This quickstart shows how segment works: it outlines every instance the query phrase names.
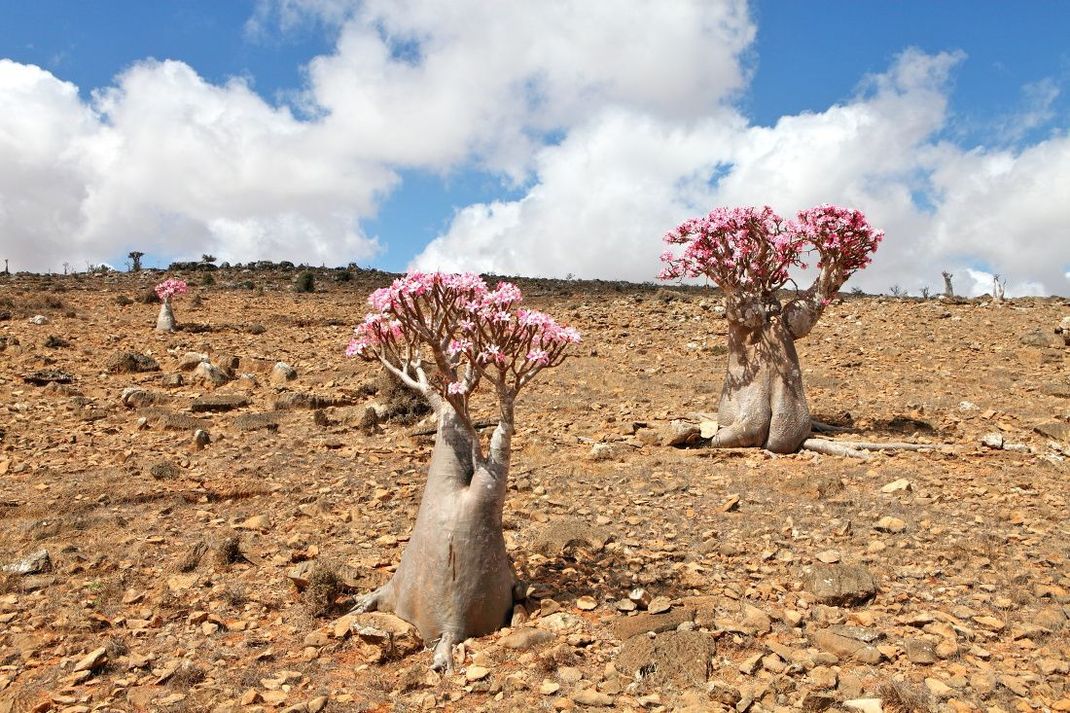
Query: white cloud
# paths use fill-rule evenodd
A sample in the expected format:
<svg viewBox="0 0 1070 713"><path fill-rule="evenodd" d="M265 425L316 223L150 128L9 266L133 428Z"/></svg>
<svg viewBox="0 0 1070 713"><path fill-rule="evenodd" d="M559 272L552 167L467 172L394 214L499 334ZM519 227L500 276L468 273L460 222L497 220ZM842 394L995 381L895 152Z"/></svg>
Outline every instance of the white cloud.
<svg viewBox="0 0 1070 713"><path fill-rule="evenodd" d="M611 106L670 121L699 121L724 95L742 88L746 79L736 57L753 40L754 30L743 1L622 4L581 0L553 4L462 2L280 0L260 4L248 28L253 34L275 21L285 30L313 17L322 24L338 26L336 51L311 61L299 113L265 102L241 78L214 86L184 63L147 61L135 64L89 102L80 101L75 87L40 69L5 61L0 76L0 102L20 109L0 115L0 140L4 140L0 246L19 268L56 269L61 262L101 261L135 248L157 256L195 257L207 251L222 259L285 258L339 263L370 258L380 246L360 232L360 220L373 217L380 201L397 187L397 170L412 167L444 173L480 165L519 182L527 176L548 133L567 135L589 115Z"/></svg>
<svg viewBox="0 0 1070 713"><path fill-rule="evenodd" d="M391 189L397 178L389 168L330 150L317 125L296 121L287 109L269 106L239 80L218 87L205 82L187 65L177 62L143 62L126 71L112 88L99 92L89 106L79 100L75 87L38 68L0 60L0 104L20 107L20 111L0 113L0 146L6 159L0 169L0 227L5 255L20 269L57 270L64 261L79 268L86 262L100 262L135 248L156 256L194 257L209 252L223 260L297 258L311 262L365 260L378 250L377 242L359 234L358 217L373 213L377 194Z"/></svg>
<svg viewBox="0 0 1070 713"><path fill-rule="evenodd" d="M572 132L560 146L544 147L536 154L537 181L527 194L516 202L470 207L460 211L449 228L413 261L415 266L457 269L467 264L486 271L649 280L656 274L661 235L680 221L718 205L769 204L786 215L821 202L833 202L860 208L888 234L871 267L855 276L851 284L882 293L895 284L916 294L922 286L938 287L941 270L961 271L980 262L1008 278L1008 295L1070 291L1064 272L1070 263L1070 241L1062 238L1070 217L1070 204L1052 198L1070 191L1070 138L1064 133L1022 150L961 149L938 138L947 124L947 80L964 56L959 53L926 54L908 49L882 74L867 78L858 97L822 112L782 117L774 127L748 126L744 119L725 110L699 122L655 121L643 113L602 113Z"/></svg>
<svg viewBox="0 0 1070 713"><path fill-rule="evenodd" d="M650 280L657 273L662 234L681 220L717 206L767 202L785 214L827 200L861 208L889 234L873 265L852 281L868 290L937 288L941 269L997 271L1008 277L1008 293L1025 290L1068 292L1070 204L1054 197L1070 193L1070 138L1065 125L1033 145L960 147L949 141L948 82L964 55L905 50L884 73L861 78L858 94L821 112L784 116L772 126L754 126L732 104L749 82L744 58L757 32L744 1L488 3L477 0L261 0L248 26L251 34L310 23L337 38L334 52L311 60L294 108L267 103L241 78L213 85L180 61L140 61L84 102L75 87L36 67L0 60L0 105L19 109L0 113L0 249L16 268L45 269L113 259L134 248L162 257L190 258L206 252L229 260L289 259L336 264L370 259L382 246L359 227L399 185L399 171L411 168L443 173L487 169L511 186L527 186L521 199L462 207L444 232L413 261L415 265L512 273ZM1040 82L1025 90L1030 103L1018 120L1033 129L1051 124L1056 85Z"/></svg>

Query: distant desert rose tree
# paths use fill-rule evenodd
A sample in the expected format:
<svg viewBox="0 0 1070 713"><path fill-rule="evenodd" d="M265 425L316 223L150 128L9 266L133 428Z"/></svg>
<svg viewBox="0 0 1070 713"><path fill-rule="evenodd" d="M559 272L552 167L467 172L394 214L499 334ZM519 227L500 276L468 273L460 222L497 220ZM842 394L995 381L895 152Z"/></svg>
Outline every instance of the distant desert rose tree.
<svg viewBox="0 0 1070 713"><path fill-rule="evenodd" d="M688 220L666 235L667 244L684 246L678 257L670 248L661 256L665 266L658 278L671 279L706 276L725 293L728 328L728 366L718 408L719 429L710 443L715 447L763 447L779 454L797 451L812 429L794 340L806 337L843 283L856 271L867 266L884 233L872 228L860 211L822 205L799 213L795 219L787 222L767 207L718 208L705 217ZM804 267L808 256L816 256L819 272L812 285L783 303L777 293L790 281L789 268Z"/></svg>
<svg viewBox="0 0 1070 713"><path fill-rule="evenodd" d="M155 286L155 292L162 302L156 325L156 332L173 332L177 326L171 303L173 297L188 293L188 287L185 281L175 278L170 278Z"/></svg>
<svg viewBox="0 0 1070 713"><path fill-rule="evenodd" d="M452 668L452 646L469 637L486 635L508 624L514 602L515 574L504 543L502 520L514 427L514 406L518 393L541 371L561 364L569 346L580 341L579 333L541 312L517 308L523 296L518 288L504 281L491 290L478 275L413 272L372 293L368 300L375 311L367 315L347 349L347 354L378 362L430 402L437 418L437 431L426 484L412 535L391 581L359 601L356 611L389 611L414 624L426 642L436 642L433 667ZM469 402L479 387L489 385L497 403L497 424L486 451L472 419Z"/></svg>

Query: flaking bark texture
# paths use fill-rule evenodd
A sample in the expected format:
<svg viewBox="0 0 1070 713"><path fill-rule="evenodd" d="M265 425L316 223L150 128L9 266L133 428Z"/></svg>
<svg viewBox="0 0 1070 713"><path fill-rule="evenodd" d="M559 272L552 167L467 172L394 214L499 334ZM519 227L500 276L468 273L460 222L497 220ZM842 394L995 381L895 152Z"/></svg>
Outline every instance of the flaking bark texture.
<svg viewBox="0 0 1070 713"><path fill-rule="evenodd" d="M794 342L809 333L821 312L821 303L812 298L791 301L782 311L778 302L738 301L729 305L726 315L729 323L728 342L728 365L719 404L718 419L721 427L710 442L710 447L761 447L777 453L796 452L811 431L811 419L804 390L801 370Z"/></svg>
<svg viewBox="0 0 1070 713"><path fill-rule="evenodd" d="M176 327L176 323L171 304L169 299L163 299L155 328L157 332L174 332Z"/></svg>
<svg viewBox="0 0 1070 713"><path fill-rule="evenodd" d="M506 493L511 424L500 423L493 437L489 459L481 457L474 432L467 428L448 404L437 405L439 423L426 484L413 532L392 580L360 602L357 610L391 612L415 625L426 643L437 642L433 667L452 669L452 645L465 639L489 634L507 625L512 612L515 575L506 549L501 520Z"/></svg>

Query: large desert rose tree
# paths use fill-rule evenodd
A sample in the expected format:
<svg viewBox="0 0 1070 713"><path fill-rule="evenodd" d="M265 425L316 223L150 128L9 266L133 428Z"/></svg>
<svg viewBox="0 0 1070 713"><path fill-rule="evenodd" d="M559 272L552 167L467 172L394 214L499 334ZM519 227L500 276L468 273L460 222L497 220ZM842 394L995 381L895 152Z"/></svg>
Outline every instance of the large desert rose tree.
<svg viewBox="0 0 1070 713"><path fill-rule="evenodd" d="M174 332L176 328L176 322L172 306L172 298L188 293L188 286L185 281L177 278L170 278L156 285L154 289L161 302L161 306L156 325L156 332Z"/></svg>
<svg viewBox="0 0 1070 713"><path fill-rule="evenodd" d="M564 361L568 347L579 341L579 333L539 311L520 309L521 291L510 283L500 283L491 290L478 275L412 272L369 296L374 311L367 315L346 353L379 363L430 401L437 419L437 431L426 483L412 535L391 581L358 602L357 611L387 610L416 625L425 641L436 642L433 667L452 668L452 646L468 637L486 635L508 624L514 602L515 574L505 546L502 524L517 396L539 373ZM490 387L499 419L486 450L472 418L471 400L480 387Z"/></svg>
<svg viewBox="0 0 1070 713"><path fill-rule="evenodd" d="M795 341L808 335L839 288L856 271L868 265L884 233L871 227L862 212L829 205L823 205L800 212L794 220L786 221L767 207L718 208L704 217L688 220L666 235L667 244L684 247L678 254L671 248L662 255L661 279L707 277L724 291L728 326L728 365L718 408L719 429L710 442L713 447L762 447L781 454L798 450L811 431L811 419L805 396ZM796 290L783 302L779 292L792 281L788 271L815 257L818 274L807 290Z"/></svg>

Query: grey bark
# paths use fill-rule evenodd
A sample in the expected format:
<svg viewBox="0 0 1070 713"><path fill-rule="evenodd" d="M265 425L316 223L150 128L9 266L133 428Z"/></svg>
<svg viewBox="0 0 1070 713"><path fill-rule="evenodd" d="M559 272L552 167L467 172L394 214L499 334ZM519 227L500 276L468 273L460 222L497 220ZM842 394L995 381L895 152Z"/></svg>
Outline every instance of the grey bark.
<svg viewBox="0 0 1070 713"><path fill-rule="evenodd" d="M761 447L777 453L790 453L798 450L811 431L811 419L805 394L795 341L808 335L824 310L824 306L842 282L833 271L823 271L809 290L782 307L775 296L729 296L726 315L729 324L728 339L728 366L718 407L718 421L722 427L711 439L710 447Z"/></svg>
<svg viewBox="0 0 1070 713"><path fill-rule="evenodd" d="M954 297L954 292L952 282L953 275L945 270L942 274L945 285L945 293L944 293L946 297Z"/></svg>
<svg viewBox="0 0 1070 713"><path fill-rule="evenodd" d="M155 328L157 332L174 332L176 327L176 322L170 301L170 299L163 299Z"/></svg>
<svg viewBox="0 0 1070 713"><path fill-rule="evenodd" d="M511 401L502 404L502 417L492 437L488 454L483 457L476 430L445 401L430 394L439 421L426 483L413 532L397 569L387 584L363 598L357 605L356 611L389 611L417 626L425 642L437 642L432 667L439 669L453 669L452 646L467 638L490 634L508 624L513 607L516 578L505 545L502 524L513 429Z"/></svg>

